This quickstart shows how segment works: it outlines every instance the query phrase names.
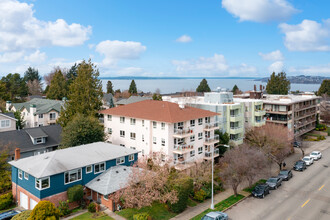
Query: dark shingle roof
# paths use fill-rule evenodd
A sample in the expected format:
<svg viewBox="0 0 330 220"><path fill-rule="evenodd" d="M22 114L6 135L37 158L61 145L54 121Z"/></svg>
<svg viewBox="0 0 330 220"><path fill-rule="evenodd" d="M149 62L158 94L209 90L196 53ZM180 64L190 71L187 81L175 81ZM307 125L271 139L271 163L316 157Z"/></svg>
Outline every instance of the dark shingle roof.
<svg viewBox="0 0 330 220"><path fill-rule="evenodd" d="M5 115L15 120L17 120L15 117L13 112L10 112L6 113L0 113L1 114Z"/></svg>
<svg viewBox="0 0 330 220"><path fill-rule="evenodd" d="M38 127L34 129L27 129L26 132L33 138L49 137L48 136L41 128L42 127Z"/></svg>

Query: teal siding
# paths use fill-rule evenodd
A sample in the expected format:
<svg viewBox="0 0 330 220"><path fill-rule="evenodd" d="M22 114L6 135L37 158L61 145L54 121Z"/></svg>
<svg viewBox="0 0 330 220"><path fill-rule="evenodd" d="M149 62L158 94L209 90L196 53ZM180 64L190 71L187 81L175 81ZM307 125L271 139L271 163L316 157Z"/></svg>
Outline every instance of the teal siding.
<svg viewBox="0 0 330 220"><path fill-rule="evenodd" d="M28 191L32 194L39 198L40 198L40 192L39 190L35 188L35 179L33 176L29 175L29 177L27 181L24 177L24 172L23 170L23 175L22 180L18 178L18 170L16 167L12 167L12 181L16 184Z"/></svg>

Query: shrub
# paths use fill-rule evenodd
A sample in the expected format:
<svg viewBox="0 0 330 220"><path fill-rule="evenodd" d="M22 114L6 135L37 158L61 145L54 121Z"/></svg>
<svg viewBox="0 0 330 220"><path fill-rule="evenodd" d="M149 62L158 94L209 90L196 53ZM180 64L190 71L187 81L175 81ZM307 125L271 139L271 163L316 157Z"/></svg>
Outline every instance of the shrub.
<svg viewBox="0 0 330 220"><path fill-rule="evenodd" d="M192 193L193 189L193 179L188 177L187 177L175 181L174 183L173 190L176 190L178 194L178 200L177 202L172 204L170 203L169 202L169 207L173 212L178 213L179 213L185 210L187 206L189 195Z"/></svg>
<svg viewBox="0 0 330 220"><path fill-rule="evenodd" d="M88 207L88 211L92 213L95 213L96 211L96 204L93 202L89 204Z"/></svg>
<svg viewBox="0 0 330 220"><path fill-rule="evenodd" d="M13 203L13 196L11 192L4 194L0 196L0 210L8 209Z"/></svg>
<svg viewBox="0 0 330 220"><path fill-rule="evenodd" d="M149 218L149 214L144 212L145 213L141 213L135 214L133 216L133 220L148 220Z"/></svg>
<svg viewBox="0 0 330 220"><path fill-rule="evenodd" d="M59 204L58 209L60 213L60 215L61 217L66 215L70 214L70 212L69 205L67 201L60 201Z"/></svg>
<svg viewBox="0 0 330 220"><path fill-rule="evenodd" d="M27 220L29 217L32 211L33 210L26 210L28 211L24 211L16 215L11 219L13 220Z"/></svg>
<svg viewBox="0 0 330 220"><path fill-rule="evenodd" d="M59 219L60 212L59 211L55 206L54 204L48 201L40 201L34 208L32 211L28 220L36 220L45 219L50 220L55 219L55 220Z"/></svg>
<svg viewBox="0 0 330 220"><path fill-rule="evenodd" d="M75 186L68 188L67 192L68 196L68 198L69 202L80 201L83 199L84 192L83 191L83 186L81 185L75 185Z"/></svg>
<svg viewBox="0 0 330 220"><path fill-rule="evenodd" d="M201 202L205 200L206 196L206 192L202 189L200 189L200 190L195 192L194 199Z"/></svg>

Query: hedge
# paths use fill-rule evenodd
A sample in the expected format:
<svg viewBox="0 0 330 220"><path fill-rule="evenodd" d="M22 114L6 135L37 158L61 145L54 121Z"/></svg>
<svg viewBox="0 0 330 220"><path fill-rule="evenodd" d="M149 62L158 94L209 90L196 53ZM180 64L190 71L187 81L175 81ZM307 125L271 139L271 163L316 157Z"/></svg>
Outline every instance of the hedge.
<svg viewBox="0 0 330 220"><path fill-rule="evenodd" d="M176 190L178 194L178 200L177 202L172 204L170 202L169 205L170 210L176 213L180 213L186 209L188 201L189 196L192 192L193 190L193 179L188 177L186 178L180 179L176 181L173 187L173 190Z"/></svg>
<svg viewBox="0 0 330 220"><path fill-rule="evenodd" d="M147 213L139 213L134 215L133 216L133 220L148 220L149 218L149 214Z"/></svg>
<svg viewBox="0 0 330 220"><path fill-rule="evenodd" d="M81 185L75 185L75 186L68 188L67 192L68 196L68 198L69 202L80 201L83 199L84 192L83 191L83 186Z"/></svg>
<svg viewBox="0 0 330 220"><path fill-rule="evenodd" d="M0 210L4 210L9 208L13 203L13 196L11 192L4 194L0 196Z"/></svg>
<svg viewBox="0 0 330 220"><path fill-rule="evenodd" d="M27 220L29 217L32 211L33 210L26 210L28 211L24 211L16 215L11 219L13 220Z"/></svg>
<svg viewBox="0 0 330 220"><path fill-rule="evenodd" d="M42 219L53 220L58 220L59 218L60 213L58 209L56 209L55 205L52 203L48 201L40 201L34 208L32 211L28 220L38 220Z"/></svg>
<svg viewBox="0 0 330 220"><path fill-rule="evenodd" d="M89 204L88 207L88 211L92 213L95 213L96 211L96 204L93 202Z"/></svg>

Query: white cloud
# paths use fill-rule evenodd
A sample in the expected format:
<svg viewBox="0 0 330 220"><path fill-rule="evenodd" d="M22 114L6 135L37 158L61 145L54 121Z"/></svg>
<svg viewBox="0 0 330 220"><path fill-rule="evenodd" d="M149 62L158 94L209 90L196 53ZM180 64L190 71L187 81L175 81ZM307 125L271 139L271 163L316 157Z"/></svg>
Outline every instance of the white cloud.
<svg viewBox="0 0 330 220"><path fill-rule="evenodd" d="M6 53L0 54L0 63L9 63L18 61L23 56L23 52L10 52Z"/></svg>
<svg viewBox="0 0 330 220"><path fill-rule="evenodd" d="M34 15L33 6L32 4L22 3L16 0L0 0L0 52L14 52L32 49L38 49L43 46L63 46L65 47L81 45L88 39L91 32L91 26L86 27L75 23L67 24L65 20L61 19L56 20L55 22L38 20Z"/></svg>
<svg viewBox="0 0 330 220"><path fill-rule="evenodd" d="M320 75L329 76L330 74L330 62L329 64L316 66L301 67L295 68L297 67L291 67L288 72L293 73L308 75Z"/></svg>
<svg viewBox="0 0 330 220"><path fill-rule="evenodd" d="M193 39L189 36L187 35L183 35L177 39L176 38L176 42L185 43L191 42L192 40Z"/></svg>
<svg viewBox="0 0 330 220"><path fill-rule="evenodd" d="M279 27L284 34L285 34L284 43L287 48L292 51L330 51L329 41L330 39L330 19L328 19L323 21L323 23L319 23L315 21L311 20L303 20L302 23L295 25L291 25L284 23L280 24Z"/></svg>
<svg viewBox="0 0 330 220"><path fill-rule="evenodd" d="M293 14L299 11L293 7L287 0L222 0L222 7L224 8L235 17L238 17L240 21L252 21L259 22L278 21L278 20L282 21L288 19Z"/></svg>
<svg viewBox="0 0 330 220"><path fill-rule="evenodd" d="M32 63L40 63L46 60L47 57L45 53L43 52L38 51L40 50L36 50L35 52L29 55L24 57L24 60Z"/></svg>
<svg viewBox="0 0 330 220"><path fill-rule="evenodd" d="M275 50L277 51L273 51L269 53L264 53L266 54L259 52L259 54L262 58L262 59L266 60L275 61L279 61L284 60L284 57L280 50Z"/></svg>
<svg viewBox="0 0 330 220"><path fill-rule="evenodd" d="M236 67L233 67L229 69L229 73L230 75L247 74L256 74L257 70L257 68L253 66L250 66L244 63L242 63L242 64Z"/></svg>
<svg viewBox="0 0 330 220"><path fill-rule="evenodd" d="M285 64L281 61L277 61L273 63L269 66L268 70L270 70L268 71L272 73L273 72L278 73L282 71L283 71L284 65Z"/></svg>
<svg viewBox="0 0 330 220"><path fill-rule="evenodd" d="M104 60L102 61L103 65L110 66L112 66L116 64L118 60L123 59L138 59L142 53L146 50L146 46L143 46L140 42L128 41L121 41L115 40L113 41L108 40L100 42L97 46L96 44L96 51L101 54L105 56Z"/></svg>

